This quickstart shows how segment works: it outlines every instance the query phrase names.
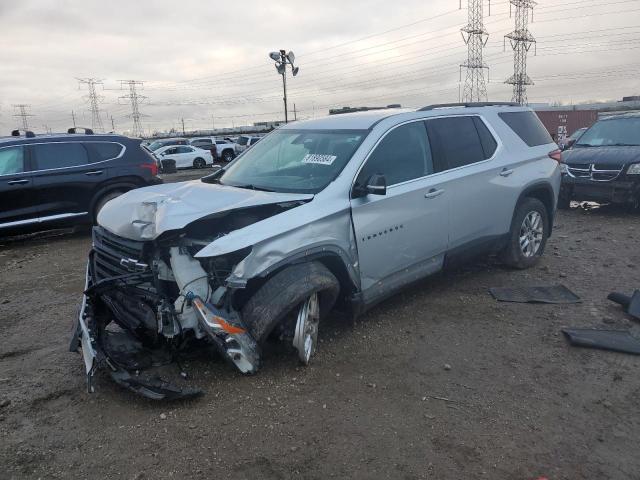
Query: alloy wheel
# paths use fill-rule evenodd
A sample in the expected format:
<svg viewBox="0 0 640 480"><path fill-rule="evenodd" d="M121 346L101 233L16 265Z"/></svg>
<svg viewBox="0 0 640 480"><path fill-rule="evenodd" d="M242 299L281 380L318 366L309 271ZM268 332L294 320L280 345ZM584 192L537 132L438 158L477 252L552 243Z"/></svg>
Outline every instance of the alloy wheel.
<svg viewBox="0 0 640 480"><path fill-rule="evenodd" d="M320 310L318 297L318 293L314 292L303 302L298 311L297 319L293 342L293 346L297 349L299 358L305 365L309 364L310 360L316 349L320 316Z"/></svg>
<svg viewBox="0 0 640 480"><path fill-rule="evenodd" d="M542 215L536 211L531 211L526 215L520 228L519 239L520 248L523 255L528 258L535 256L539 251L542 243L544 232L544 228Z"/></svg>

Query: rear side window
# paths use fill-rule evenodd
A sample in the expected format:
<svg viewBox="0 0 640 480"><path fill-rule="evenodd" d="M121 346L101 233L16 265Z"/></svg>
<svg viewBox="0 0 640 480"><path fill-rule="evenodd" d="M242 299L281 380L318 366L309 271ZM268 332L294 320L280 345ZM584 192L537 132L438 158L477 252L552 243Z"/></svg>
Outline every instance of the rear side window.
<svg viewBox="0 0 640 480"><path fill-rule="evenodd" d="M247 137L243 137L241 136L238 140L238 144L243 146L248 144L249 138Z"/></svg>
<svg viewBox="0 0 640 480"><path fill-rule="evenodd" d="M357 183L363 186L372 174L384 175L388 186L425 176L433 172L433 166L430 147L423 122L413 122L397 127L385 136L369 157L358 178Z"/></svg>
<svg viewBox="0 0 640 480"><path fill-rule="evenodd" d="M440 118L426 121L427 128L434 153L434 163L435 171L438 172L475 163L487 159L473 117L467 116L456 117Z"/></svg>
<svg viewBox="0 0 640 480"><path fill-rule="evenodd" d="M48 144L42 144L34 145L34 149L36 160L37 170L42 170L78 166L89 163L87 151L81 143L50 143Z"/></svg>
<svg viewBox="0 0 640 480"><path fill-rule="evenodd" d="M15 147L9 147L0 149L0 175L7 175L25 172L24 149L20 146Z"/></svg>
<svg viewBox="0 0 640 480"><path fill-rule="evenodd" d="M553 143L552 138L536 114L530 111L524 111L520 112L504 112L498 114L501 119L529 146L531 147Z"/></svg>
<svg viewBox="0 0 640 480"><path fill-rule="evenodd" d="M497 148L497 143L495 139L488 129L483 121L478 117L472 117L477 130L482 146L484 153L485 160L492 157L495 152Z"/></svg>
<svg viewBox="0 0 640 480"><path fill-rule="evenodd" d="M120 155L123 149L122 145L116 143L104 142L92 142L85 145L91 151L93 155L94 161L102 161L116 158Z"/></svg>

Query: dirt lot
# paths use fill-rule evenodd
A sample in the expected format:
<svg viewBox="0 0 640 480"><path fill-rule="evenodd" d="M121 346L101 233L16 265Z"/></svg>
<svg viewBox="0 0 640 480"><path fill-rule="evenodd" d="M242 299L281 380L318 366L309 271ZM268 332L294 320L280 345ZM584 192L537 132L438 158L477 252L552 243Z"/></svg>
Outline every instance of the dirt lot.
<svg viewBox="0 0 640 480"><path fill-rule="evenodd" d="M561 212L541 266L528 271L510 271L489 260L424 281L364 315L356 325L334 317L323 324L321 348L311 367L300 368L294 356L271 351L260 374L245 378L221 361L192 361L185 366L192 383L207 390L204 398L182 403L154 403L117 388L105 374L96 378L97 393L86 394L81 357L67 351L70 326L83 284L83 269L90 242L88 232L0 241L0 406L0 478L216 478L249 479L324 478L455 479L640 479L640 384L638 380L640 357L568 347L559 330L562 326L592 326L640 329L605 297L610 290L640 288L640 216L604 208ZM584 303L567 306L499 304L488 295L489 286L565 284L582 297Z"/></svg>

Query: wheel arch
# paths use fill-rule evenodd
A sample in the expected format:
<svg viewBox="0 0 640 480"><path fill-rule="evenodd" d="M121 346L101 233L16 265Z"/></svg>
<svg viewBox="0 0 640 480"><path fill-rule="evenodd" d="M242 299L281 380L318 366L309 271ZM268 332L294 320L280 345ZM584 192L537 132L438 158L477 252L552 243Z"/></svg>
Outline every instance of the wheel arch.
<svg viewBox="0 0 640 480"><path fill-rule="evenodd" d="M552 186L547 182L537 182L525 188L519 197L514 210L514 216L517 208L525 198L535 198L542 202L545 207L549 221L549 236L551 236L553 229L557 200Z"/></svg>
<svg viewBox="0 0 640 480"><path fill-rule="evenodd" d="M126 192L134 189L141 186L133 180L124 180L101 185L95 192L91 200L90 209L91 214L95 221L95 210L98 204L103 197L108 194L117 191L121 191Z"/></svg>

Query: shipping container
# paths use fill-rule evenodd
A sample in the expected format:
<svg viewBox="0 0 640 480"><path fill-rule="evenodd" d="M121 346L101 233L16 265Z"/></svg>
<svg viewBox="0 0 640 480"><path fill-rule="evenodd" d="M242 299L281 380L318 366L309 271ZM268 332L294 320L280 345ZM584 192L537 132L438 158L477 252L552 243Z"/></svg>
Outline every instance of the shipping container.
<svg viewBox="0 0 640 480"><path fill-rule="evenodd" d="M536 113L545 127L551 135L554 141L558 142L569 136L578 129L585 127L589 127L598 120L598 110L536 110Z"/></svg>

